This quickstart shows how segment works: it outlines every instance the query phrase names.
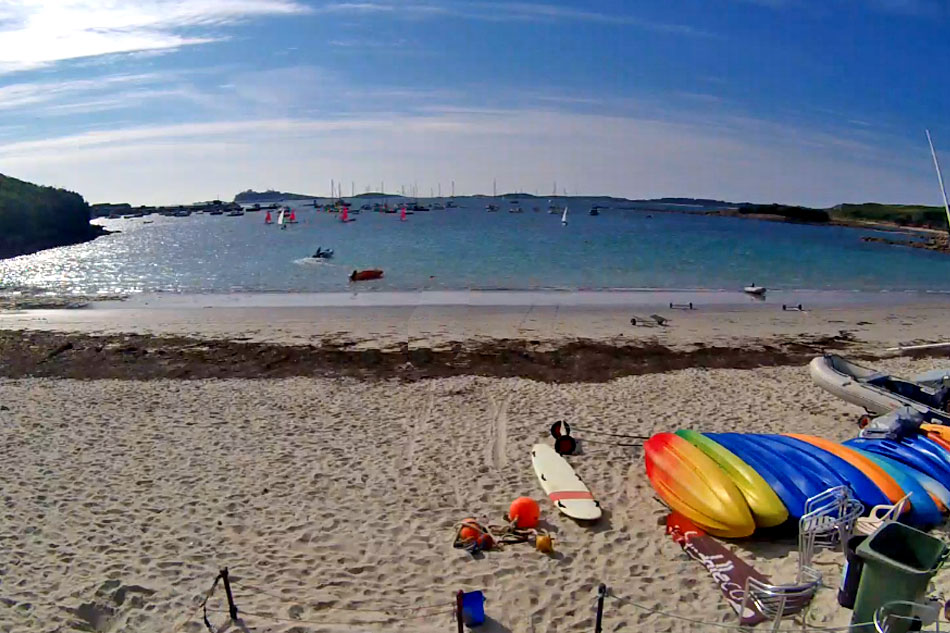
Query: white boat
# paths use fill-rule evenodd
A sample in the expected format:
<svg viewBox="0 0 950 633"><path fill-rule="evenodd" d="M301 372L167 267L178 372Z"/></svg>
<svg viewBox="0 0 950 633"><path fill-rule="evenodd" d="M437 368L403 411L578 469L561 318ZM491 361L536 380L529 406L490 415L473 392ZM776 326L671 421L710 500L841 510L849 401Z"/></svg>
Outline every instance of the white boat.
<svg viewBox="0 0 950 633"><path fill-rule="evenodd" d="M568 213L568 209L566 206L563 211L561 221L562 225L567 225L568 223L567 217Z"/></svg>
<svg viewBox="0 0 950 633"><path fill-rule="evenodd" d="M743 291L748 294L759 296L765 295L768 289L764 287L756 286L754 283L750 285L743 288Z"/></svg>
<svg viewBox="0 0 950 633"><path fill-rule="evenodd" d="M909 406L921 412L946 412L950 404L950 370L929 372L911 380L900 378L854 363L836 355L829 354L813 359L809 365L809 373L816 384L830 393L873 414L884 414L904 406Z"/></svg>

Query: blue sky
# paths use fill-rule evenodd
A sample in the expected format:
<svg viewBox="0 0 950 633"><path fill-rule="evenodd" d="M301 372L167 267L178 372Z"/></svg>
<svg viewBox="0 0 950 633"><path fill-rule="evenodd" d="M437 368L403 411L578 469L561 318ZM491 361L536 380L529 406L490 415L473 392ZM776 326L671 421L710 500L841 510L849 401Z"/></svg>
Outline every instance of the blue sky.
<svg viewBox="0 0 950 633"><path fill-rule="evenodd" d="M349 189L416 187L421 195L455 180L457 193L490 192L493 178L501 189L548 193L555 182L572 193L636 197L687 196L824 205L865 200L938 204L940 197L923 131L928 125L950 165L950 87L946 65L950 57L950 4L945 0L708 0L497 2L434 0L327 2L316 0L0 0L0 173L80 191L90 200L171 203L232 196L239 190L273 188L325 195L333 178Z"/></svg>

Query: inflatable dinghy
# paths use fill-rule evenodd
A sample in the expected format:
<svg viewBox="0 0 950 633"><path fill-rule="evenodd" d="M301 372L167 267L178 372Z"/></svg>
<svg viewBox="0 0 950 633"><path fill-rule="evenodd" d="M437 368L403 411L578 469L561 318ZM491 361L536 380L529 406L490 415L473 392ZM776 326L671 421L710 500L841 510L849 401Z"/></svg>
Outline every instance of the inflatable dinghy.
<svg viewBox="0 0 950 633"><path fill-rule="evenodd" d="M828 392L873 414L884 414L904 406L910 406L922 412L946 412L950 404L950 380L933 381L921 383L896 377L857 364L836 355L826 355L813 359L809 365L809 371L813 381Z"/></svg>

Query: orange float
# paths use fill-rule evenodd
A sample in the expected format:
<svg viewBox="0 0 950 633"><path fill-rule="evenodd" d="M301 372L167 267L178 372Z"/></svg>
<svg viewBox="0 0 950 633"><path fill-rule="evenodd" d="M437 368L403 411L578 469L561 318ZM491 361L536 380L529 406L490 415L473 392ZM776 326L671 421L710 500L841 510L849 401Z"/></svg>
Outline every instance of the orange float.
<svg viewBox="0 0 950 633"><path fill-rule="evenodd" d="M462 520L460 528L458 532L458 539L467 544L475 543L482 549L490 549L494 544L494 540L490 534L482 528L474 518L467 518Z"/></svg>
<svg viewBox="0 0 950 633"><path fill-rule="evenodd" d="M513 501L510 507L508 515L508 520L514 524L517 528L522 528L529 529L537 527L540 516L540 508L538 504L534 499L527 497L520 497Z"/></svg>

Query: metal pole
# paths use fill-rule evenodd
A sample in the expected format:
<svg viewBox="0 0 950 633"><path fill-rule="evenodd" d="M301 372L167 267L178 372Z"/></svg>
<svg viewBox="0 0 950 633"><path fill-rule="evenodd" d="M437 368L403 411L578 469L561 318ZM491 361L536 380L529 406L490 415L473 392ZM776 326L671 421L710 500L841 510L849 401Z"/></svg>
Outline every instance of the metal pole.
<svg viewBox="0 0 950 633"><path fill-rule="evenodd" d="M942 194L948 221L948 233L950 233L950 202L948 202L948 198L941 171L937 156L934 148L929 130L925 130L928 141L937 173L939 186Z"/></svg>
<svg viewBox="0 0 950 633"><path fill-rule="evenodd" d="M238 609L235 604L230 586L228 568L223 568L220 573L223 581L224 586L229 607L229 614L232 621L237 620L238 614Z"/></svg>
<svg viewBox="0 0 950 633"><path fill-rule="evenodd" d="M595 626L595 633L602 633L602 623L604 600L607 592L607 588L605 584L600 584L598 591L598 599Z"/></svg>

